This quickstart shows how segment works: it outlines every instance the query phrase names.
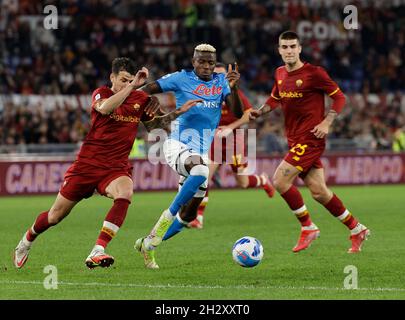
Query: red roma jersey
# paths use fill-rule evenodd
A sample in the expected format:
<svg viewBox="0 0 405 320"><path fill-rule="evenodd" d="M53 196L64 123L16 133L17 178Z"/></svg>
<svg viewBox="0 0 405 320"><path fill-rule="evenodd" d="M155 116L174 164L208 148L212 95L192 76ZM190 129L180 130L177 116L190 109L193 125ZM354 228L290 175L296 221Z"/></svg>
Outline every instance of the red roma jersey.
<svg viewBox="0 0 405 320"><path fill-rule="evenodd" d="M227 103L223 102L222 106L220 122L219 121L219 126L225 126L239 119L237 118L226 104ZM240 89L238 92L240 98L243 105L244 111L245 111L252 108L252 106L247 98Z"/></svg>
<svg viewBox="0 0 405 320"><path fill-rule="evenodd" d="M285 66L279 67L275 72L275 82L272 91L271 96L266 103L274 108L276 101L280 103L284 115L286 136L287 136L289 146L295 143L313 141L317 143L325 144L325 138L321 139L316 138L310 131L324 120L325 116L325 102L324 93L330 96L334 99L340 96L344 97L337 84L333 81L322 67L316 66L309 63L305 63L302 67L291 72L287 71Z"/></svg>
<svg viewBox="0 0 405 320"><path fill-rule="evenodd" d="M146 115L142 115L148 100L148 95L142 91L133 90L123 103L109 115L104 115L98 112L94 107L95 103L101 99L107 99L114 94L109 87L104 86L97 89L92 93L91 114L91 126L89 131L83 142L77 157L78 161L109 170L129 168L128 157L136 137L139 122L147 119Z"/></svg>

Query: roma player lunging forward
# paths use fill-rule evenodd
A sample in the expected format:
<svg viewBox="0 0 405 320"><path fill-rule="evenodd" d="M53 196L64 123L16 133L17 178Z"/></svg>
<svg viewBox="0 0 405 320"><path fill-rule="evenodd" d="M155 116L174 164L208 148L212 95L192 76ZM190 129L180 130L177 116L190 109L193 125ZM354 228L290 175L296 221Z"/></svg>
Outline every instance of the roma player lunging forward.
<svg viewBox="0 0 405 320"><path fill-rule="evenodd" d="M280 105L284 114L286 135L288 140L289 151L276 170L273 179L273 183L276 189L284 199L301 224L301 234L293 252L298 252L308 247L314 239L318 238L320 233L319 229L311 220L310 215L298 190L293 184L294 179L298 176L305 182L315 200L322 204L330 213L347 226L351 233L350 238L352 243L349 253L355 253L360 251L363 242L370 233L369 229L360 223L344 205L340 199L326 186L324 171L320 158L325 149L325 140L332 122L341 111L345 103L345 97L339 88L322 67L312 65L300 60L301 46L296 32L286 31L279 36L279 52L285 64L275 71L275 82L271 95L262 107L250 113L250 118L254 119L273 110ZM328 95L333 101L330 111L325 115L324 94Z"/></svg>
<svg viewBox="0 0 405 320"><path fill-rule="evenodd" d="M107 267L114 263L114 258L103 251L123 224L133 192L132 167L127 159L136 136L139 122L143 121L147 129L159 126L164 127L177 117L195 105L198 101L189 101L175 111L166 115L154 117L155 112L160 108L156 98L151 98L144 92L135 89L143 85L148 75L148 70L143 68L137 72L135 63L127 58L116 58L112 63L112 71L110 78L112 84L111 88L104 86L97 89L92 93L91 118L91 127L74 162L67 171L64 177L64 181L54 203L50 209L38 215L34 223L23 236L14 253L14 266L21 269L27 260L29 251L35 239L49 228L57 224L66 217L77 203L83 199L91 197L96 189L102 195L112 198L114 202L105 219L100 233L94 247L85 261L86 267L93 268L98 266Z"/></svg>

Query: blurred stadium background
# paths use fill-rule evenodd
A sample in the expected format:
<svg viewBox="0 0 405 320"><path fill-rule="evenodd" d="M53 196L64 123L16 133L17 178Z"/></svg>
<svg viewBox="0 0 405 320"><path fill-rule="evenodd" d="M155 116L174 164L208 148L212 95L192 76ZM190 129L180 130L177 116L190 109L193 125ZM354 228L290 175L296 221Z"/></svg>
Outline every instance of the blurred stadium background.
<svg viewBox="0 0 405 320"><path fill-rule="evenodd" d="M405 94L405 6L402 0L375 1L303 0L281 1L239 1L209 0L187 1L69 0L65 1L3 0L1 4L0 27L0 109L1 194L41 192L56 192L65 168L63 160L71 161L89 127L89 103L92 90L108 81L112 58L119 56L128 56L151 71L151 78L155 79L167 73L191 66L190 59L195 44L209 42L217 48L218 60L228 63L238 61L242 77L241 85L253 105L257 107L266 99L273 85L273 71L282 64L277 51L277 36L285 29L297 30L302 40L304 60L324 66L346 94L348 103L333 128L328 140L328 154L343 152L347 155L370 154L368 171L383 171L380 178L370 176L364 180L355 178L357 168L355 159L343 159L343 168L338 168L340 158L331 158L332 175L350 174L351 178L343 179L345 183L404 182L404 160L402 152L405 148ZM257 163L271 173L286 148L281 114L275 111L269 120L265 118L251 125L257 132L257 155L276 160ZM343 26L344 13L343 9L346 4L355 5L358 11L358 29L346 30ZM130 157L144 158L149 147L144 130L141 130ZM44 29L44 20L47 16L43 9L49 4L55 5L58 14L57 29ZM27 174L24 166L10 168L10 159L19 161L38 160L55 160L43 167L29 166ZM173 175L170 183L165 185L156 180L153 189L164 189L177 186ZM13 181L28 179L31 174L34 187L13 185ZM383 176L385 172L391 172L395 177ZM45 183L44 175L53 180ZM153 167L146 169L153 176ZM378 158L383 152L386 158Z"/></svg>

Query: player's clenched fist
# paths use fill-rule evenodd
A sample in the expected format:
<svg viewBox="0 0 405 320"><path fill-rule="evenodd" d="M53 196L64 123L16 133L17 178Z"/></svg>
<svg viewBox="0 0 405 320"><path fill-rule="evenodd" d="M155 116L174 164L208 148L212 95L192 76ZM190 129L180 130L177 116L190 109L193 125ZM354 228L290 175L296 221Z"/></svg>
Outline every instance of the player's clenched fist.
<svg viewBox="0 0 405 320"><path fill-rule="evenodd" d="M250 120L254 120L261 116L262 116L263 112L261 109L256 109L258 110L254 110L250 111L248 115Z"/></svg>

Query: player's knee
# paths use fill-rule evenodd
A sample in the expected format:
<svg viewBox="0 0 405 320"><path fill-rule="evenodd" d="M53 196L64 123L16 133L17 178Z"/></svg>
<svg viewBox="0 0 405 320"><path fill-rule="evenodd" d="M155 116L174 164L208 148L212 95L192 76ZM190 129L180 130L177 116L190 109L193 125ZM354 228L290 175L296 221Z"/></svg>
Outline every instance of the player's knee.
<svg viewBox="0 0 405 320"><path fill-rule="evenodd" d="M190 171L190 175L198 176L202 176L206 178L207 179L209 175L209 168L204 164L199 164L194 166L193 166Z"/></svg>
<svg viewBox="0 0 405 320"><path fill-rule="evenodd" d="M117 198L126 199L130 201L131 201L133 194L133 190L131 189L127 189L123 190L120 190L117 195L116 198L117 200Z"/></svg>
<svg viewBox="0 0 405 320"><path fill-rule="evenodd" d="M196 167L197 166L202 165L206 166L203 159L200 156L196 155L191 155L185 160L184 164L184 168L185 168L187 172L191 173L192 168Z"/></svg>

